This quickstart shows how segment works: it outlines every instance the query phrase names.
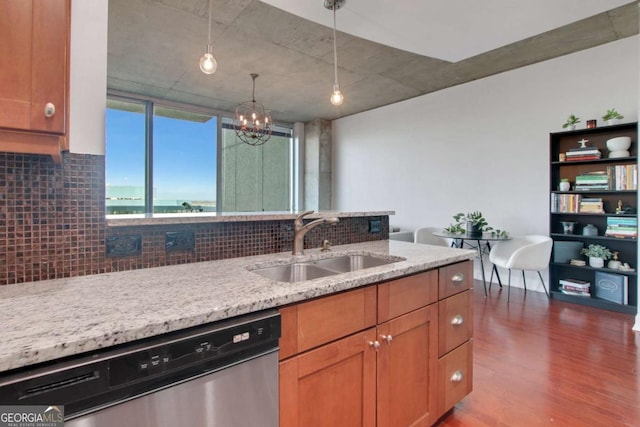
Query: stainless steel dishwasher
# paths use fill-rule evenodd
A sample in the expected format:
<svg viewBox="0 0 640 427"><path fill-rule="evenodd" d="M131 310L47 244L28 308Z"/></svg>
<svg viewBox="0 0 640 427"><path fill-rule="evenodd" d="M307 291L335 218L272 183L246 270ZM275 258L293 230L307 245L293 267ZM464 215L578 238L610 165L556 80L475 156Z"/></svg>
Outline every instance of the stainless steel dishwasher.
<svg viewBox="0 0 640 427"><path fill-rule="evenodd" d="M64 405L66 427L165 427L188 426L245 427L252 426L269 427L278 425L278 339L280 335L280 317L276 309L261 312L123 345L81 357L73 357L44 366L0 375L0 405Z"/></svg>

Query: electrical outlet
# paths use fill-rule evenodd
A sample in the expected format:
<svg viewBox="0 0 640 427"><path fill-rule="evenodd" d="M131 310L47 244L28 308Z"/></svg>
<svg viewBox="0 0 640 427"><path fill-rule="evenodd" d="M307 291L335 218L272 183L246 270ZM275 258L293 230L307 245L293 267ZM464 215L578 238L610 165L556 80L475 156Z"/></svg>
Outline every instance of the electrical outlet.
<svg viewBox="0 0 640 427"><path fill-rule="evenodd" d="M369 232L373 234L377 234L381 233L382 229L382 221L379 219L370 219L369 222Z"/></svg>

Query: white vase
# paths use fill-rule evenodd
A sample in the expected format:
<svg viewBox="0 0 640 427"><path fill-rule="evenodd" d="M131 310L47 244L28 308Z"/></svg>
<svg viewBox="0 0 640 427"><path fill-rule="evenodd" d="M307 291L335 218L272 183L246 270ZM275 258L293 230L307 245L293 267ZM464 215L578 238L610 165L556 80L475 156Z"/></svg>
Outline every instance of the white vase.
<svg viewBox="0 0 640 427"><path fill-rule="evenodd" d="M604 258L600 257L589 257L589 265L592 267L596 268L600 268L604 267Z"/></svg>
<svg viewBox="0 0 640 427"><path fill-rule="evenodd" d="M617 124L618 120L619 119L610 119L608 120L607 121L607 125L611 126Z"/></svg>
<svg viewBox="0 0 640 427"><path fill-rule="evenodd" d="M568 125L567 128L567 130L572 131L576 129L576 125L574 124L570 125Z"/></svg>
<svg viewBox="0 0 640 427"><path fill-rule="evenodd" d="M567 181L561 181L559 184L559 191L561 191L565 192L570 190L570 183Z"/></svg>

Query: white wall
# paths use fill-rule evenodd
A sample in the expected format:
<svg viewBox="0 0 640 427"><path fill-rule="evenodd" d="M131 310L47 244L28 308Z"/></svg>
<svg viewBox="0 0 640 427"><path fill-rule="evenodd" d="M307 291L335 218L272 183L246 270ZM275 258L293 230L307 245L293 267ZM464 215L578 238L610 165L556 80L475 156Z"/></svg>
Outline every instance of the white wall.
<svg viewBox="0 0 640 427"><path fill-rule="evenodd" d="M108 0L94 0L90 1L72 1L71 33L70 82L70 119L69 139L70 151L75 153L96 154L105 154L105 123L107 76L107 44Z"/></svg>
<svg viewBox="0 0 640 427"><path fill-rule="evenodd" d="M583 127L587 119L597 119L600 126L605 109L615 108L625 116L625 121L636 121L638 116L638 36L490 77L335 121L333 129L334 145L334 208L338 210L396 210L396 215L390 218L390 224L411 230L421 226L447 226L455 213L481 209L491 226L507 230L513 234L548 234L549 208L549 132L559 131L567 116L572 113L581 117Z"/></svg>

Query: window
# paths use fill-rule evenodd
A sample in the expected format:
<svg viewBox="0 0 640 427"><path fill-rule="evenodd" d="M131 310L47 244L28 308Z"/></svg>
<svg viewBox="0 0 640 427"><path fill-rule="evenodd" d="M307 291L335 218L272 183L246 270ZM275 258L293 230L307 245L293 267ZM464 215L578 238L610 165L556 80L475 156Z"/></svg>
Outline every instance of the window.
<svg viewBox="0 0 640 427"><path fill-rule="evenodd" d="M283 211L291 210L294 205L294 171L296 167L292 128L277 126L268 142L260 147L249 146L237 139L229 118L196 107L160 105L151 101L109 96L107 102L106 131L106 206L108 215L126 214L210 212ZM218 146L219 134L222 145Z"/></svg>

